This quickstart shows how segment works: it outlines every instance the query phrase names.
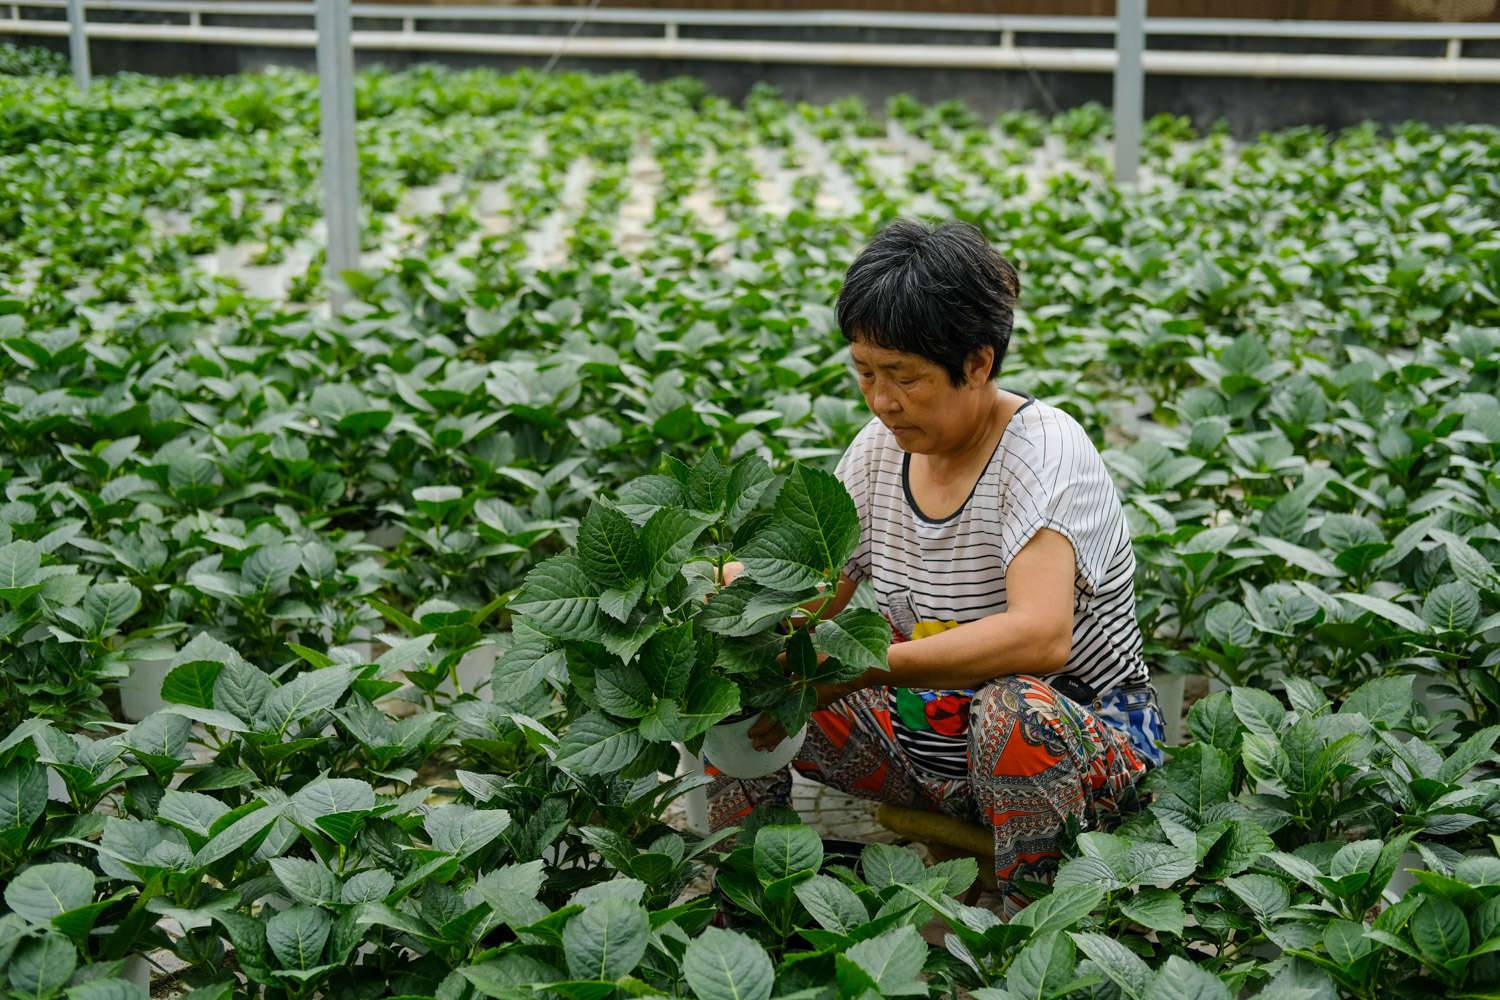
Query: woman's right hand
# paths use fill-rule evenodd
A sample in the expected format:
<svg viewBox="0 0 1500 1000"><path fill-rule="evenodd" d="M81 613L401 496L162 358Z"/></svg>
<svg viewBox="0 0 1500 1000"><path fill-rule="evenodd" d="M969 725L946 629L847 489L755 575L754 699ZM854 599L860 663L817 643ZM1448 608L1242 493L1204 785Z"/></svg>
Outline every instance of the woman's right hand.
<svg viewBox="0 0 1500 1000"><path fill-rule="evenodd" d="M721 587L727 587L732 584L737 577L743 573L744 569L743 563L736 561L732 561L725 563L722 567L722 571L719 582Z"/></svg>

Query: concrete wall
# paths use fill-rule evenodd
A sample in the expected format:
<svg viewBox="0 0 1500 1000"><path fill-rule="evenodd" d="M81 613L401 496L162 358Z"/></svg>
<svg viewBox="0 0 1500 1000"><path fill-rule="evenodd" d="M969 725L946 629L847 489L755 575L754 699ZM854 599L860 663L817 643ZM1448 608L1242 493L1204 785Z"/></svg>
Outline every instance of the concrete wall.
<svg viewBox="0 0 1500 1000"><path fill-rule="evenodd" d="M1335 129L1370 119L1387 125L1415 119L1438 125L1462 122L1500 123L1500 85L1392 83L1149 75L1145 86L1146 115L1167 112L1189 116L1199 128L1223 118L1238 137L1251 137L1263 130L1306 123ZM1042 111L1111 100L1112 80L1108 74L890 68L670 60L563 59L557 69L602 72L632 70L652 81L682 74L701 78L715 92L737 100L760 80L776 85L788 99L820 102L856 94L877 112L889 96L904 92L928 102L958 97L984 116L1019 107ZM273 65L315 70L312 49L113 41L95 41L91 48L95 74L129 71L166 75L253 72ZM505 71L524 65L539 67L545 59L399 51L359 51L356 64L401 67L429 61L462 68L486 66ZM1441 51L1442 43L1315 43L1313 51L1426 56ZM793 40L890 41L890 32L862 29L835 30L765 29L762 36ZM1222 47L1238 51L1309 51L1308 41L1234 38ZM906 33L906 40L946 43L998 44L982 33ZM595 25L585 28L589 33L640 35L639 26ZM1464 50L1474 56L1496 56L1500 43L1470 43ZM66 54L66 39L10 38L23 44L44 44ZM1109 45L1110 37L1070 36L1071 45ZM1186 39L1164 38L1150 42L1160 47L1185 48ZM713 37L712 28L682 28L682 36ZM296 23L284 26L311 27L306 19L277 19ZM1017 44L1058 40L1020 37ZM518 23L507 30L527 30Z"/></svg>

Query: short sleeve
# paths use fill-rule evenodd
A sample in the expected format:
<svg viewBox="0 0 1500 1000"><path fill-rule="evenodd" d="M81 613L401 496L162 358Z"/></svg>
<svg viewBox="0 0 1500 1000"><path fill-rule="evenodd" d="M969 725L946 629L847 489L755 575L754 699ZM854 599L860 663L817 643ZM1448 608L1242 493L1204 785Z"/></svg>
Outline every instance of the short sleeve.
<svg viewBox="0 0 1500 1000"><path fill-rule="evenodd" d="M1108 562L1118 545L1124 519L1119 497L1102 457L1081 426L1063 412L1055 410L1030 421L1009 456L1001 523L1005 566L1044 527L1065 536L1073 546L1078 572L1091 593L1098 593L1107 576Z"/></svg>
<svg viewBox="0 0 1500 1000"><path fill-rule="evenodd" d="M869 578L871 563L871 539L870 476L871 452L868 433L862 431L845 451L836 468L835 474L853 500L860 524L859 541L854 553L846 564L843 571L851 580L858 582Z"/></svg>

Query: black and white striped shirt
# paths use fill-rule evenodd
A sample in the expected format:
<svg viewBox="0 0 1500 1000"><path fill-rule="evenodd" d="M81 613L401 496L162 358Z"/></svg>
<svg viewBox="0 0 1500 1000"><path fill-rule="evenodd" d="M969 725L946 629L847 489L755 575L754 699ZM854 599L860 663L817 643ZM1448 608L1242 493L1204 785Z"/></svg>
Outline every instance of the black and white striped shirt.
<svg viewBox="0 0 1500 1000"><path fill-rule="evenodd" d="M1031 398L1010 421L966 503L946 518L934 521L921 513L909 487L909 457L879 420L873 420L854 438L835 471L853 498L861 520L861 542L845 571L854 580L870 579L881 610L903 636L914 639L1007 610L1005 574L1013 558L1043 526L1064 535L1073 544L1076 566L1072 651L1063 671L1099 690L1148 679L1136 615L1133 582L1135 559L1120 499L1099 452L1080 425L1064 411ZM967 692L891 690L892 723L899 743L921 769L940 776L963 778L967 772Z"/></svg>

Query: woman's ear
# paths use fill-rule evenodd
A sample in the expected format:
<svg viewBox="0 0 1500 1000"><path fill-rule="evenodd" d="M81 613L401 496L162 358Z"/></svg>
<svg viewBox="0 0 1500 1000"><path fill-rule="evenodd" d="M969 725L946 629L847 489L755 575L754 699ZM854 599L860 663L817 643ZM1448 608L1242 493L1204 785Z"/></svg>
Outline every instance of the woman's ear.
<svg viewBox="0 0 1500 1000"><path fill-rule="evenodd" d="M970 353L965 364L965 385L982 387L990 381L990 373L995 357L995 351L993 347L983 346Z"/></svg>

